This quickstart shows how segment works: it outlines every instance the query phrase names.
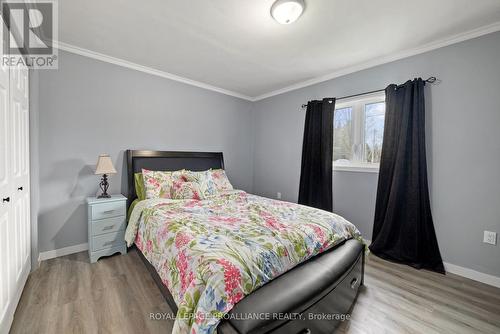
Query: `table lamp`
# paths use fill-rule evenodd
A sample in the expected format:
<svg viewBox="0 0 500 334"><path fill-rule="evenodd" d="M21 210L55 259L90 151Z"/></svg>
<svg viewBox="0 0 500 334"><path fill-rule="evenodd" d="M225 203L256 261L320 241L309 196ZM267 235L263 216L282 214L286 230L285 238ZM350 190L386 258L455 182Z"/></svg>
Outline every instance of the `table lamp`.
<svg viewBox="0 0 500 334"><path fill-rule="evenodd" d="M101 181L99 185L101 190L102 190L102 194L97 197L100 198L110 198L111 196L107 194L107 190L109 186L107 179L108 174L116 174L117 172L113 165L112 161L109 155L105 154L101 154L98 158L97 167L96 165L95 175L102 175Z"/></svg>

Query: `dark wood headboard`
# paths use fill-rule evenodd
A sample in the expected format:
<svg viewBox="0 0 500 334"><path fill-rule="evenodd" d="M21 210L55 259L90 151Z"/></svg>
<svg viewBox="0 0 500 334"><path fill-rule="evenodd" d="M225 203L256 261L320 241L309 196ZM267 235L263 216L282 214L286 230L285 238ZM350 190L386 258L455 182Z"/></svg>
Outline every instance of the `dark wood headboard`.
<svg viewBox="0 0 500 334"><path fill-rule="evenodd" d="M134 179L134 173L141 172L143 168L156 171L173 171L182 169L186 169L196 171L200 171L207 170L211 168L216 169L224 169L223 152L189 152L167 151L135 150L126 150L128 177L128 205L137 198Z"/></svg>

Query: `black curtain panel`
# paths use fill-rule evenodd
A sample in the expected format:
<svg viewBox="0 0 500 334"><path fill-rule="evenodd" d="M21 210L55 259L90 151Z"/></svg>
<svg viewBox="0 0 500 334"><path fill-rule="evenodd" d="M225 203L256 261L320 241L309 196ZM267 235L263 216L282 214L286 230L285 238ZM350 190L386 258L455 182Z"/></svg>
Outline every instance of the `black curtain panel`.
<svg viewBox="0 0 500 334"><path fill-rule="evenodd" d="M386 105L385 124L380 166L372 241L369 248L376 256L415 267L428 269L441 273L445 273L434 229L429 197L426 160L425 129L424 81L419 78L399 86L391 85L386 88Z"/></svg>
<svg viewBox="0 0 500 334"><path fill-rule="evenodd" d="M333 121L335 106L335 98L326 98L321 101L310 101L307 106L304 133L300 182L299 195L298 203L329 211L333 210L332 196L333 132Z"/></svg>

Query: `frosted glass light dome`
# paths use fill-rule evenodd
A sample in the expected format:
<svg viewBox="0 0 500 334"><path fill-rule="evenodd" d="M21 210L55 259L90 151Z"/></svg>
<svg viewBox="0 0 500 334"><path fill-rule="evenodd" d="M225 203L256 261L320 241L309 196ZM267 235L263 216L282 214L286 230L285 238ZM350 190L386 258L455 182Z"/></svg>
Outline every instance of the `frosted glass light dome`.
<svg viewBox="0 0 500 334"><path fill-rule="evenodd" d="M294 22L300 17L304 10L305 4L303 0L277 0L271 8L271 15L278 23L283 24L289 24Z"/></svg>

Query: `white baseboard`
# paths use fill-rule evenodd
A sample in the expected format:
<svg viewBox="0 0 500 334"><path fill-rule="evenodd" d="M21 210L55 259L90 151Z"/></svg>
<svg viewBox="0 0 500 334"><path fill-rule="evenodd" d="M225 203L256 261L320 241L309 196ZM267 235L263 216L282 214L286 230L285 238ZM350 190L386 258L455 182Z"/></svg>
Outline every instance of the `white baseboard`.
<svg viewBox="0 0 500 334"><path fill-rule="evenodd" d="M475 270L445 262L443 263L447 273L451 273L489 285L500 288L500 277L488 274L483 273ZM371 240L363 239L367 245L371 245Z"/></svg>
<svg viewBox="0 0 500 334"><path fill-rule="evenodd" d="M67 255L84 251L88 250L88 243L82 243L84 244L80 244L53 250L42 252L39 255L39 261L42 261L50 259Z"/></svg>
<svg viewBox="0 0 500 334"><path fill-rule="evenodd" d="M451 273L467 278L483 283L500 288L500 277L484 273L471 269L452 264L444 262L445 271Z"/></svg>

